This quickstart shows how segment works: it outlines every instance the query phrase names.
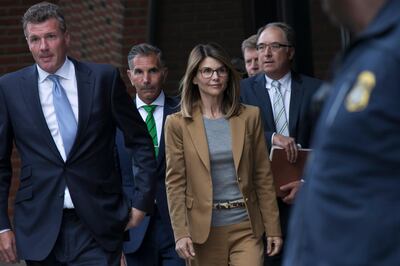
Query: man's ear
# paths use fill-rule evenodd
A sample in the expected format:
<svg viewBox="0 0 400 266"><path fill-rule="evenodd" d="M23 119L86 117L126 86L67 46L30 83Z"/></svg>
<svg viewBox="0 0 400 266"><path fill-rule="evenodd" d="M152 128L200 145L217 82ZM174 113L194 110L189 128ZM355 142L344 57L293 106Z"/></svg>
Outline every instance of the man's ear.
<svg viewBox="0 0 400 266"><path fill-rule="evenodd" d="M133 75L132 70L128 69L127 70L127 75L129 79L131 84L134 86L133 79Z"/></svg>
<svg viewBox="0 0 400 266"><path fill-rule="evenodd" d="M163 83L167 82L166 81L166 79L168 75L168 69L169 68L165 67L163 69Z"/></svg>
<svg viewBox="0 0 400 266"><path fill-rule="evenodd" d="M66 46L69 47L70 45L70 35L68 31L65 31L64 33L64 37L66 41Z"/></svg>

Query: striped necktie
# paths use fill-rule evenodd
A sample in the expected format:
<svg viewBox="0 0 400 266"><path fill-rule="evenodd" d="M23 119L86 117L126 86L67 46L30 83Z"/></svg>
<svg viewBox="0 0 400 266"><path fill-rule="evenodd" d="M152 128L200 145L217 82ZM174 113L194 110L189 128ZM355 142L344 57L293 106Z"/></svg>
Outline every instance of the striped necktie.
<svg viewBox="0 0 400 266"><path fill-rule="evenodd" d="M75 140L77 129L77 122L74 115L71 105L67 97L66 93L59 80L59 76L53 74L48 76L48 79L53 82L53 103L55 110L57 120L61 137L63 141L63 145L67 157L72 147Z"/></svg>
<svg viewBox="0 0 400 266"><path fill-rule="evenodd" d="M154 110L156 109L157 105L144 105L143 107L146 112L147 112L146 123L148 131L152 139L156 157L158 154L158 149L159 149L158 145L157 130L155 120L153 114Z"/></svg>
<svg viewBox="0 0 400 266"><path fill-rule="evenodd" d="M279 81L273 80L271 84L271 86L274 91L274 97L273 110L275 123L276 127L276 131L277 133L285 136L289 136L288 127L287 117L285 111L283 98L280 89L281 85Z"/></svg>

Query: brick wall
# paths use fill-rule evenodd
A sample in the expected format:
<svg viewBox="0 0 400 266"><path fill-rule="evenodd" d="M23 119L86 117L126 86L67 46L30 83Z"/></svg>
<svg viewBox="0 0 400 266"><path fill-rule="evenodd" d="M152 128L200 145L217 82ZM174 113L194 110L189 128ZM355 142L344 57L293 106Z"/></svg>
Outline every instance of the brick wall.
<svg viewBox="0 0 400 266"><path fill-rule="evenodd" d="M128 70L127 56L132 46L139 43L146 42L148 37L148 28L149 20L148 22L149 12L149 0L126 0L123 12L124 16L122 36L120 40L122 52L121 57L121 71L129 92L132 94L135 92L128 79L126 73L127 68Z"/></svg>
<svg viewBox="0 0 400 266"><path fill-rule="evenodd" d="M122 61L121 52L121 43L123 27L123 5L118 1L108 1L93 0L89 1L61 1L60 5L63 7L64 11L71 35L71 40L70 55L80 59L102 63L110 63L116 66L120 66Z"/></svg>
<svg viewBox="0 0 400 266"><path fill-rule="evenodd" d="M71 34L71 42L70 55L79 59L101 63L110 63L119 68L130 93L134 93L134 90L130 84L126 75L127 63L126 57L132 45L137 43L146 41L147 32L148 0L107 1L103 0L87 0L85 1L60 1L60 5L63 7Z"/></svg>
<svg viewBox="0 0 400 266"><path fill-rule="evenodd" d="M22 67L32 63L32 58L28 49L21 25L21 18L27 8L31 5L33 1L2 0L0 3L0 37L1 41L0 46L0 75L9 72L14 71Z"/></svg>

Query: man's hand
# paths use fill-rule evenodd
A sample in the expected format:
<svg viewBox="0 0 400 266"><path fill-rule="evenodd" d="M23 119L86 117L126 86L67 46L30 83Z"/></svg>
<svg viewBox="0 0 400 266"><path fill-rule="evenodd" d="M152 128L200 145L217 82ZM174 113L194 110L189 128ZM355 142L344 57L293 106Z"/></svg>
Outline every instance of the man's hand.
<svg viewBox="0 0 400 266"><path fill-rule="evenodd" d="M120 261L120 266L127 266L125 257L123 253L122 253Z"/></svg>
<svg viewBox="0 0 400 266"><path fill-rule="evenodd" d="M129 220L127 225L126 226L125 230L127 230L134 227L138 226L140 223L144 218L146 213L138 209L132 207Z"/></svg>
<svg viewBox="0 0 400 266"><path fill-rule="evenodd" d="M183 237L176 242L176 248L175 248L178 254L182 259L189 260L194 258L195 254L193 245L192 241L190 237Z"/></svg>
<svg viewBox="0 0 400 266"><path fill-rule="evenodd" d="M277 255L280 251L281 250L283 241L281 237L267 237L267 244L266 251L266 255L271 256Z"/></svg>
<svg viewBox="0 0 400 266"><path fill-rule="evenodd" d="M4 262L11 263L15 263L19 262L17 256L14 233L11 231L5 231L7 232L0 233L0 260Z"/></svg>
<svg viewBox="0 0 400 266"><path fill-rule="evenodd" d="M282 198L283 201L288 204L293 204L295 198L298 191L301 187L302 183L301 181L294 181L280 187L280 190L287 193L285 197Z"/></svg>
<svg viewBox="0 0 400 266"><path fill-rule="evenodd" d="M297 159L298 151L298 147L295 142L294 138L284 136L284 135L279 134L275 134L273 137L273 142L272 144L283 148L286 152L287 156L287 160L292 163L295 163Z"/></svg>

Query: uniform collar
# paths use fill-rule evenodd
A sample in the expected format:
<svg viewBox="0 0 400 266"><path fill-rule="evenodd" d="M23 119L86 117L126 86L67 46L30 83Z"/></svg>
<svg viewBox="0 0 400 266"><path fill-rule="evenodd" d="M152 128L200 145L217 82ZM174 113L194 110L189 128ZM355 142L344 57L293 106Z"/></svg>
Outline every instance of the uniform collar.
<svg viewBox="0 0 400 266"><path fill-rule="evenodd" d="M366 39L372 38L378 35L384 34L394 28L397 23L398 25L400 18L400 1L396 0L388 0L383 6L376 16L372 21L355 39L352 46L356 45L357 43Z"/></svg>

